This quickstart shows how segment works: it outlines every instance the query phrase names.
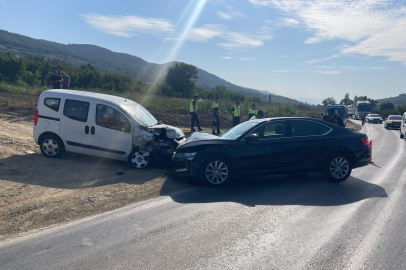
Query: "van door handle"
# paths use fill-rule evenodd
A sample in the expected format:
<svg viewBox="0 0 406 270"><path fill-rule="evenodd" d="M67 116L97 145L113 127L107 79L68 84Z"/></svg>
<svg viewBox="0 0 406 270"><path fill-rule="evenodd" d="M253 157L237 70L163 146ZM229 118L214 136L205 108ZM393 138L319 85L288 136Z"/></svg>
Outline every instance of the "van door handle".
<svg viewBox="0 0 406 270"><path fill-rule="evenodd" d="M85 126L85 134L89 134L89 126Z"/></svg>
<svg viewBox="0 0 406 270"><path fill-rule="evenodd" d="M94 135L95 133L95 128L93 125L91 128L91 134Z"/></svg>

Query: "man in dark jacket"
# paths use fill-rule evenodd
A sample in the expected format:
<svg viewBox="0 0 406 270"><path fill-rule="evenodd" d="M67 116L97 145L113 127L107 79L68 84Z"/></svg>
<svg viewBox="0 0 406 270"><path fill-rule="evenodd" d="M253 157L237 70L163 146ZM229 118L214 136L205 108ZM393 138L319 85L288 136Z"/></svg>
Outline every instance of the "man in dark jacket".
<svg viewBox="0 0 406 270"><path fill-rule="evenodd" d="M54 70L51 77L50 78L50 82L52 85L53 89L61 89L61 85L60 84L62 80L62 79L58 74L57 70Z"/></svg>
<svg viewBox="0 0 406 270"><path fill-rule="evenodd" d="M344 127L344 123L342 118L336 112L334 108L329 108L328 111L328 113L323 116L323 120L340 126L343 127Z"/></svg>

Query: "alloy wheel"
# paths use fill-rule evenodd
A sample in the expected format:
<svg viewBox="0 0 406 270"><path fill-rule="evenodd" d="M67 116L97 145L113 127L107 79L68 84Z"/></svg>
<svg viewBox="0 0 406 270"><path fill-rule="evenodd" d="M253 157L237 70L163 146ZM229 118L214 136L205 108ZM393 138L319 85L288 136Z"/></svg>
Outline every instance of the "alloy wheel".
<svg viewBox="0 0 406 270"><path fill-rule="evenodd" d="M333 159L330 165L330 172L333 177L337 179L340 179L346 176L350 169L350 167L349 163L346 158L340 157L336 157L338 158Z"/></svg>
<svg viewBox="0 0 406 270"><path fill-rule="evenodd" d="M49 156L54 156L58 154L59 148L58 142L52 139L45 139L42 144L42 150Z"/></svg>
<svg viewBox="0 0 406 270"><path fill-rule="evenodd" d="M147 167L149 160L149 152L145 152L139 151L138 152L134 152L131 156L131 163L134 168L141 169Z"/></svg>
<svg viewBox="0 0 406 270"><path fill-rule="evenodd" d="M224 162L220 161L212 161L206 168L205 176L208 181L213 184L216 185L222 184L227 178L228 176L228 168L226 164Z"/></svg>

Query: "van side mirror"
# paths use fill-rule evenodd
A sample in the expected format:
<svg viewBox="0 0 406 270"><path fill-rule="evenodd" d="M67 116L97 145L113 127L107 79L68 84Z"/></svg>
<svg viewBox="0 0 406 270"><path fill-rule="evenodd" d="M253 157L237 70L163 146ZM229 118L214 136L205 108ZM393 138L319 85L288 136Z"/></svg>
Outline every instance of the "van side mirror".
<svg viewBox="0 0 406 270"><path fill-rule="evenodd" d="M255 133L251 134L246 137L246 140L247 142L258 141L259 135Z"/></svg>

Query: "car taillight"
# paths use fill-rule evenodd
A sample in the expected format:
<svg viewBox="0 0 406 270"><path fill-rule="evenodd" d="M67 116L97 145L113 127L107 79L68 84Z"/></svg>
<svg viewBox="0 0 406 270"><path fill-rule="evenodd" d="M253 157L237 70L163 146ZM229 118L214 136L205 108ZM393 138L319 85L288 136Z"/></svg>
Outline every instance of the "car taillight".
<svg viewBox="0 0 406 270"><path fill-rule="evenodd" d="M34 120L34 124L35 126L38 122L38 117L39 113L37 108L35 111Z"/></svg>
<svg viewBox="0 0 406 270"><path fill-rule="evenodd" d="M364 145L369 145L369 138L367 137L363 137L365 138L361 138L361 142L362 141Z"/></svg>

